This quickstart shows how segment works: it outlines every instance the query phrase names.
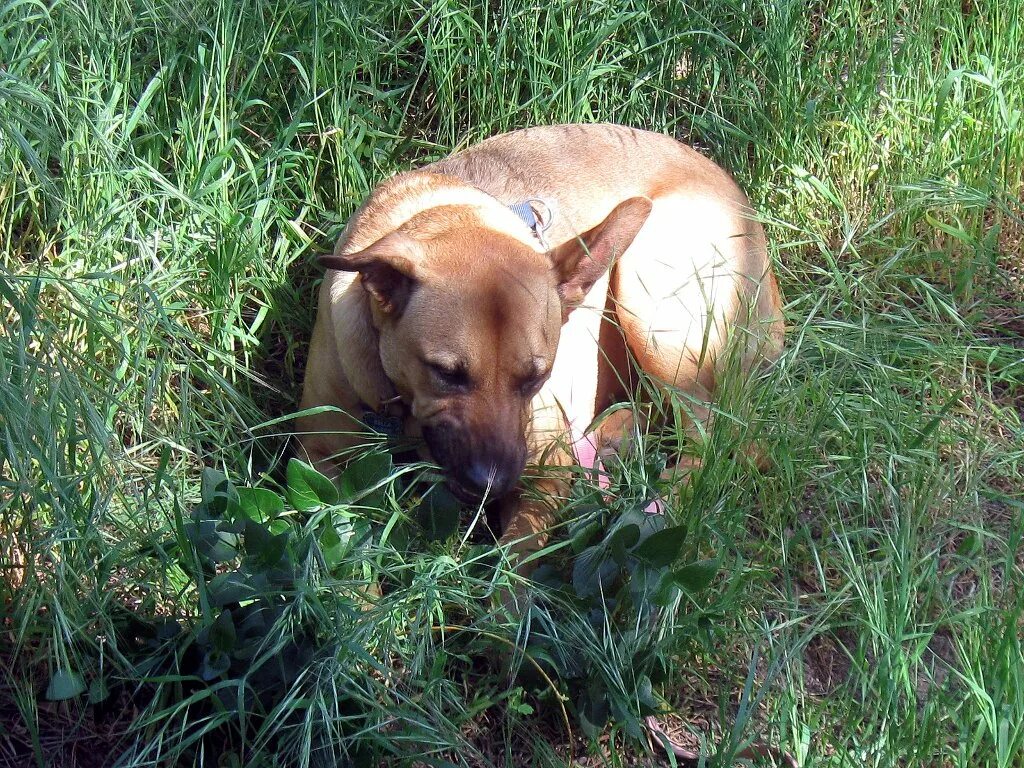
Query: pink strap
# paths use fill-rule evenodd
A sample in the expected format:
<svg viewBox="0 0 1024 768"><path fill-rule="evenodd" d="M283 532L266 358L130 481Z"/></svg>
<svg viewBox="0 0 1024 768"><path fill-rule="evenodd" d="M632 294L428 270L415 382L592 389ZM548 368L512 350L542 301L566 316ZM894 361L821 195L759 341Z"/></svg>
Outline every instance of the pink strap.
<svg viewBox="0 0 1024 768"><path fill-rule="evenodd" d="M597 454L597 446L591 437L572 425L570 428L572 436L572 449L575 455L577 462L582 468L595 471L597 475L598 487L603 490L609 487L610 481Z"/></svg>
<svg viewBox="0 0 1024 768"><path fill-rule="evenodd" d="M610 481L597 452L597 446L592 437L579 430L574 424L570 424L570 432L572 436L572 449L578 463L582 468L595 471L597 475L597 482L600 489L605 490L610 487ZM644 512L649 515L664 514L665 510L664 504L660 497L656 497L645 507Z"/></svg>

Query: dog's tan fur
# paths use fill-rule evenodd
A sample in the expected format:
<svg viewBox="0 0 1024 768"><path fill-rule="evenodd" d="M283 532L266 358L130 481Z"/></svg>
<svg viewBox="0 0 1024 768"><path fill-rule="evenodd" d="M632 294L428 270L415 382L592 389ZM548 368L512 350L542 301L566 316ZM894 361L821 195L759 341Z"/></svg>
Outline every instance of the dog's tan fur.
<svg viewBox="0 0 1024 768"><path fill-rule="evenodd" d="M335 457L359 440L359 414L399 395L407 408L406 433L415 438L426 430L452 475L465 478L465 462L485 463L503 494L504 537L521 553L537 548L552 519L551 504L521 497L504 474L519 474L524 459L558 465L572 464L571 438L607 406L630 396L630 357L655 380L709 404L713 400L727 345L737 344L742 373L780 354L783 330L779 294L766 252L763 232L742 192L723 169L670 137L613 125L536 127L499 136L425 168L397 176L378 187L350 221L333 254L321 260L330 268L321 288L301 407L332 405L352 416L330 411L298 420L302 450L326 473L336 472ZM543 201L548 249L508 206L529 198ZM545 474L536 482L551 499L563 495L565 475Z"/></svg>

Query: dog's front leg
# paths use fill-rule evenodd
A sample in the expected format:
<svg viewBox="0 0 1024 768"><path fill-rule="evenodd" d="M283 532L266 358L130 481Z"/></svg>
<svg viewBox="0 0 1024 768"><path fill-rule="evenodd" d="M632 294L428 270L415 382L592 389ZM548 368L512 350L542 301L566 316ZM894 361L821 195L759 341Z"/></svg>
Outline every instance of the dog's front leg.
<svg viewBox="0 0 1024 768"><path fill-rule="evenodd" d="M529 576L535 568L536 561L529 559L546 545L549 531L556 519L556 512L554 507L542 499L527 497L524 489L517 489L500 501L499 512L502 529L500 544L507 546L510 559L515 566L516 572L524 576Z"/></svg>
<svg viewBox="0 0 1024 768"><path fill-rule="evenodd" d="M525 480L517 489L499 502L498 510L502 529L500 543L508 547L509 555L520 575L528 576L536 567L536 559L530 559L546 545L550 532L557 521L559 510L564 507L570 491L571 468L575 462L570 448L571 440L561 409L552 404L545 407L535 408L531 424L529 453L530 457Z"/></svg>

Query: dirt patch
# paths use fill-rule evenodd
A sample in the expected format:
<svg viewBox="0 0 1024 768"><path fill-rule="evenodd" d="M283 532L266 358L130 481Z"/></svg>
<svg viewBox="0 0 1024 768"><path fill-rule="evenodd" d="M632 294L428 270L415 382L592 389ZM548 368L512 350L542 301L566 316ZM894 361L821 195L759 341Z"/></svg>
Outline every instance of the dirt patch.
<svg viewBox="0 0 1024 768"><path fill-rule="evenodd" d="M822 697L832 695L849 680L852 665L849 647L853 642L852 634L847 631L840 630L837 634L821 633L811 637L804 650L803 663L804 685L810 694Z"/></svg>
<svg viewBox="0 0 1024 768"><path fill-rule="evenodd" d="M931 695L934 689L940 688L946 684L949 676L949 671L955 664L956 654L951 635L948 631L940 630L931 637L922 657L922 663L917 675L916 692L918 703L923 704Z"/></svg>
<svg viewBox="0 0 1024 768"><path fill-rule="evenodd" d="M138 713L127 691L116 691L99 706L84 706L77 700L69 702L47 702L43 695L44 686L40 681L35 692L31 725L18 705L18 693L11 683L7 658L0 688L0 766L7 768L36 768L39 764L64 768L108 768L127 746L129 726Z"/></svg>

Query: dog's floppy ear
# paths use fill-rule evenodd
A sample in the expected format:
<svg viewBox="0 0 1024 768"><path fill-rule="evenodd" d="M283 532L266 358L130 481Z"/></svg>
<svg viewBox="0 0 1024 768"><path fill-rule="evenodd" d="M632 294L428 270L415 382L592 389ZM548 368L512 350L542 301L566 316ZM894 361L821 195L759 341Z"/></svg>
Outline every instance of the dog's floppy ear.
<svg viewBox="0 0 1024 768"><path fill-rule="evenodd" d="M351 253L346 250L347 242L340 241L333 254L320 256L318 260L321 265L329 269L358 272L363 286L378 303L381 310L389 314L400 314L415 284L415 259L418 252L418 245L414 239L401 232L392 232L361 251Z"/></svg>
<svg viewBox="0 0 1024 768"><path fill-rule="evenodd" d="M562 301L564 322L571 310L581 303L591 288L609 268L613 259L623 253L629 246L649 216L652 206L651 200L645 197L632 197L618 204L601 223L587 232L557 247L551 255L559 284L558 291Z"/></svg>

